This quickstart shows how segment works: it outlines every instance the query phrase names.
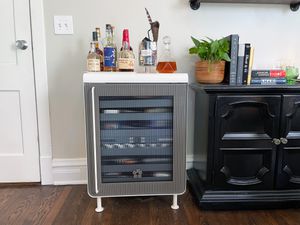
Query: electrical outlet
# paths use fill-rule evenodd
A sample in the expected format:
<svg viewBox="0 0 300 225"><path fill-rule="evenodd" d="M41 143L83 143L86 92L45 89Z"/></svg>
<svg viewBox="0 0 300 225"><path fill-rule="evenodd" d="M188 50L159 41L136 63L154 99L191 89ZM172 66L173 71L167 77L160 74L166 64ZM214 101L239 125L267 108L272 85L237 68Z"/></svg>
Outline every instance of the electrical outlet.
<svg viewBox="0 0 300 225"><path fill-rule="evenodd" d="M73 34L73 17L71 16L54 16L54 30L55 34Z"/></svg>

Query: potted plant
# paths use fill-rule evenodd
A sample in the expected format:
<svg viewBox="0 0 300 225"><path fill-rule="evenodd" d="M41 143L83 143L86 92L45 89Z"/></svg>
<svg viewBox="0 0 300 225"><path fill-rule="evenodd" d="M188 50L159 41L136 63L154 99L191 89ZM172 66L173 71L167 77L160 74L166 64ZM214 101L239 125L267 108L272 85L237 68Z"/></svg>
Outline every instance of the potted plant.
<svg viewBox="0 0 300 225"><path fill-rule="evenodd" d="M214 40L208 37L207 40L198 40L191 36L191 38L195 46L189 49L189 53L198 55L201 61L196 62L196 66L195 71L196 80L201 83L221 83L224 79L225 61L230 61L229 54L228 56L229 50L229 41L225 38L218 40Z"/></svg>

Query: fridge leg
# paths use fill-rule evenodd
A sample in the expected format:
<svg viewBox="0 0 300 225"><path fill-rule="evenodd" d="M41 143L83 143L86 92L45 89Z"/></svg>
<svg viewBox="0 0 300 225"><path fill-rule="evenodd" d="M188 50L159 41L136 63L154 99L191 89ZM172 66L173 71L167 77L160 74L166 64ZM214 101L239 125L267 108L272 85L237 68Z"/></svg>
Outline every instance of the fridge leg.
<svg viewBox="0 0 300 225"><path fill-rule="evenodd" d="M173 195L173 204L171 206L172 209L179 209L179 207L177 203L177 199L178 195Z"/></svg>
<svg viewBox="0 0 300 225"><path fill-rule="evenodd" d="M102 206L102 201L101 197L98 197L97 200L97 208L95 209L96 213L97 211L98 213L103 211L104 209Z"/></svg>

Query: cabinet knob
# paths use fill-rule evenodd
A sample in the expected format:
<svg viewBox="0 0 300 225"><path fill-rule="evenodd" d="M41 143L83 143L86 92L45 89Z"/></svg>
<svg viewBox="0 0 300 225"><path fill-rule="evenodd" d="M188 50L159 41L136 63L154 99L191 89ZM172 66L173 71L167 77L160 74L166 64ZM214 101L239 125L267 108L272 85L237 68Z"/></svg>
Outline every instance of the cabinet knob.
<svg viewBox="0 0 300 225"><path fill-rule="evenodd" d="M281 140L277 138L273 138L273 143L276 145L280 145L281 144Z"/></svg>
<svg viewBox="0 0 300 225"><path fill-rule="evenodd" d="M280 138L281 143L285 145L288 143L288 142L287 138Z"/></svg>
<svg viewBox="0 0 300 225"><path fill-rule="evenodd" d="M17 49L24 50L26 50L28 48L28 44L27 41L23 40L17 40L15 44Z"/></svg>

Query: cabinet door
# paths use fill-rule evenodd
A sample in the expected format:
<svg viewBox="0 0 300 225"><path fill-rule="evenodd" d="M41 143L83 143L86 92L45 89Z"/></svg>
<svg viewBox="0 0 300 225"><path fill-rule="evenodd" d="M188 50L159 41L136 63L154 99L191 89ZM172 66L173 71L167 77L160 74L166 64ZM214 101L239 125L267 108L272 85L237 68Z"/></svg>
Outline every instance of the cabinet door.
<svg viewBox="0 0 300 225"><path fill-rule="evenodd" d="M277 187L283 189L296 188L300 188L300 95L284 95L283 99L282 112L282 121L281 119L282 127L282 134L281 132L282 142L278 154L278 168Z"/></svg>
<svg viewBox="0 0 300 225"><path fill-rule="evenodd" d="M275 162L276 146L273 142L273 138L278 137L280 113L281 95L275 95L267 96L265 95L244 95L240 96L218 96L216 105L215 118L216 119L215 132L214 176L213 181L215 186L221 189L241 190L254 189L272 189L274 176Z"/></svg>

